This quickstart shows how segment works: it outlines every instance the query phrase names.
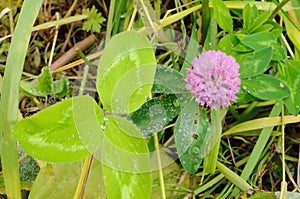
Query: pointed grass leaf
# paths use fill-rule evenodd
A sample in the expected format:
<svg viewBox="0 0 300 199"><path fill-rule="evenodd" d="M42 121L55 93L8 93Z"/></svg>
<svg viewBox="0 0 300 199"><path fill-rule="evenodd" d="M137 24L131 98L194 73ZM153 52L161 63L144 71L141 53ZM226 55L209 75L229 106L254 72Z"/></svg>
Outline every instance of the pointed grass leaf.
<svg viewBox="0 0 300 199"><path fill-rule="evenodd" d="M233 25L232 18L230 14L229 10L226 6L224 2L221 0L212 0L212 1L214 12L215 15L218 23L221 28L230 33L233 31Z"/></svg>
<svg viewBox="0 0 300 199"><path fill-rule="evenodd" d="M283 17L286 30L287 34L289 38L290 39L297 50L299 53L300 51L300 39L299 22L300 22L299 17L298 17L298 20L296 19L297 17L293 17L292 19L289 19L288 16L284 15L284 17ZM300 14L299 10L295 9L293 10L291 10L289 14L290 14L290 17L295 11L295 14L298 13L298 16L300 15ZM292 1L295 4L293 5L297 5L298 1L297 3ZM298 24L298 28L297 26L296 24Z"/></svg>
<svg viewBox="0 0 300 199"><path fill-rule="evenodd" d="M130 119L134 122L141 131L144 136L146 136L158 131L161 129L168 123L178 115L180 111L180 105L178 102L176 95L172 94L166 94L160 97L154 98L153 98L146 102L141 108L130 115Z"/></svg>
<svg viewBox="0 0 300 199"><path fill-rule="evenodd" d="M124 118L115 116L108 116L106 122L105 126L101 157L102 159L102 166L105 184L106 186L106 191L108 198L150 198L151 188L150 158L147 144L141 133L134 124Z"/></svg>
<svg viewBox="0 0 300 199"><path fill-rule="evenodd" d="M221 163L219 162L217 162L217 167L220 171L230 182L234 184L242 190L245 191L251 189L253 189L248 183L233 171Z"/></svg>
<svg viewBox="0 0 300 199"><path fill-rule="evenodd" d="M291 96L285 99L284 100L284 104L293 115L298 115L300 108L300 61L292 60L287 60L282 64L283 66L281 72L280 70L281 75L280 79L284 81L289 87L291 91Z"/></svg>
<svg viewBox="0 0 300 199"><path fill-rule="evenodd" d="M85 96L80 96L57 103L35 114L16 123L12 129L12 138L20 142L23 149L31 156L44 161L53 162L61 162L78 161L88 156L98 148L100 144L102 134L98 122L103 121L103 114L101 109L91 97Z"/></svg>
<svg viewBox="0 0 300 199"><path fill-rule="evenodd" d="M97 90L104 108L111 112L123 114L132 112L138 109L146 100L150 93L153 84L156 67L156 59L151 45L146 36L143 35L135 31L127 31L129 32L124 32L117 35L112 38L107 45L101 58L99 64L97 76Z"/></svg>
<svg viewBox="0 0 300 199"><path fill-rule="evenodd" d="M242 81L241 88L253 96L263 100L277 100L286 98L290 96L290 89L283 82L279 80L275 77L270 75L260 75L252 78L244 79Z"/></svg>
<svg viewBox="0 0 300 199"><path fill-rule="evenodd" d="M154 83L152 90L155 93L175 93L173 94L180 93L189 93L185 86L186 86L186 82L184 80L184 75L171 68L163 66L164 65L157 65L157 66Z"/></svg>
<svg viewBox="0 0 300 199"><path fill-rule="evenodd" d="M195 173L198 169L203 157L207 154L207 141L209 133L209 129L210 127L209 122L205 110L199 110L199 106L197 102L192 101L186 105L183 109L176 122L174 131L175 137L175 141L180 161L182 165L187 171L191 173Z"/></svg>
<svg viewBox="0 0 300 199"><path fill-rule="evenodd" d="M271 47L267 47L257 51L253 52L253 56L248 56L243 59L240 65L240 70L239 68L240 74L240 78L247 78L259 75L263 73L267 68L271 60L272 56L272 49Z"/></svg>

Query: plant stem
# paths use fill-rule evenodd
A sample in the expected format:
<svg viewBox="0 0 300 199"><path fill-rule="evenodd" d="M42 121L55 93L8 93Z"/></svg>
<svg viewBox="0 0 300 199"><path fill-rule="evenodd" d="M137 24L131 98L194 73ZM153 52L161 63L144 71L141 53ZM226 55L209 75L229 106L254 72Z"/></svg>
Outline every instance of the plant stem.
<svg viewBox="0 0 300 199"><path fill-rule="evenodd" d="M115 0L111 0L110 3L109 13L107 23L106 36L105 40L106 38L106 41L109 41L111 36L111 33L113 25L114 12L115 8Z"/></svg>
<svg viewBox="0 0 300 199"><path fill-rule="evenodd" d="M54 35L52 47L50 52L50 56L48 64L48 68L49 67L51 66L54 53L57 40L59 30L59 26L57 25L55 28L55 33ZM59 13L57 12L55 13L56 15L57 20L59 20Z"/></svg>
<svg viewBox="0 0 300 199"><path fill-rule="evenodd" d="M83 167L80 178L75 194L74 199L82 199L84 195L85 187L86 184L92 167L93 159L93 155L92 155L85 159Z"/></svg>
<svg viewBox="0 0 300 199"><path fill-rule="evenodd" d="M282 155L282 172L283 178L281 184L281 190L280 199L287 199L287 189L286 174L286 170L285 165L286 167L285 158L285 132L284 115L284 105L282 104L281 118L282 122L281 128L282 132L281 141L282 147L281 145Z"/></svg>
<svg viewBox="0 0 300 199"><path fill-rule="evenodd" d="M81 172L80 179L78 183L74 198L75 199L82 199L84 195L85 187L87 181L92 167L93 157L93 155L90 155L89 157L85 159L83 167ZM81 50L80 49L76 49L76 51L80 57L84 60L86 65L85 65L82 79L81 84L79 90L79 96L82 96L84 92L88 76L89 67L92 67L92 65Z"/></svg>
<svg viewBox="0 0 300 199"><path fill-rule="evenodd" d="M165 191L164 180L163 174L162 167L160 159L159 149L159 145L157 133L155 134L154 135L154 140L156 152L158 164L159 171L158 169L160 182L161 193L162 199L166 199Z"/></svg>
<svg viewBox="0 0 300 199"><path fill-rule="evenodd" d="M214 173L216 168L218 158L218 154L221 140L222 126L222 121L225 116L227 109L222 109L218 108L216 109L212 109L211 112L211 137L209 140L209 147L213 147L212 149L204 159L204 171L210 173Z"/></svg>
<svg viewBox="0 0 300 199"><path fill-rule="evenodd" d="M284 0L280 2L279 5L276 5L278 6L274 9L269 18L269 20L272 20L278 13L283 7L283 6L289 2L289 0ZM272 1L276 4L278 3L276 2L278 1Z"/></svg>

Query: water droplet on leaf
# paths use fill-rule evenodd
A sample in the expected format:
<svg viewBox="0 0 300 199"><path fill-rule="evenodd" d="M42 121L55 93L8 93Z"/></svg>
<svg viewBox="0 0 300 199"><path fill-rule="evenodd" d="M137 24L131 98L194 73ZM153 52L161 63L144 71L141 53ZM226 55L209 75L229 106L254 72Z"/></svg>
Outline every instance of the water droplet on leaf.
<svg viewBox="0 0 300 199"><path fill-rule="evenodd" d="M193 153L198 154L200 151L201 150L197 147L193 147L192 150Z"/></svg>

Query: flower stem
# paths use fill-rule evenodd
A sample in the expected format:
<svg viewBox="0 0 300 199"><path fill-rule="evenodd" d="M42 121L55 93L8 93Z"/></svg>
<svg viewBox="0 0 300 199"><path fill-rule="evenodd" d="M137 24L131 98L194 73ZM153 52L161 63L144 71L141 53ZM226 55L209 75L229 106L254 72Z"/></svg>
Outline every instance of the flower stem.
<svg viewBox="0 0 300 199"><path fill-rule="evenodd" d="M218 158L218 154L220 145L222 129L222 121L225 116L227 109L222 109L218 108L216 109L212 109L211 112L211 136L208 142L208 150L211 150L208 154L204 159L204 171L208 173L214 173L215 171Z"/></svg>

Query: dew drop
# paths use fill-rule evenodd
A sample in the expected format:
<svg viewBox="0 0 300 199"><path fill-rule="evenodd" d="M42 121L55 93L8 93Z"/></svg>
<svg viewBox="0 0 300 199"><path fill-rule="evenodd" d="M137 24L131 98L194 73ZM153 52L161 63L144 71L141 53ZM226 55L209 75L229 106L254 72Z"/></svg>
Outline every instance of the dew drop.
<svg viewBox="0 0 300 199"><path fill-rule="evenodd" d="M201 150L197 147L193 147L192 150L193 153L198 154L200 151Z"/></svg>

